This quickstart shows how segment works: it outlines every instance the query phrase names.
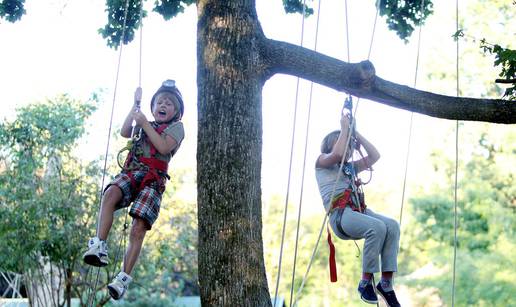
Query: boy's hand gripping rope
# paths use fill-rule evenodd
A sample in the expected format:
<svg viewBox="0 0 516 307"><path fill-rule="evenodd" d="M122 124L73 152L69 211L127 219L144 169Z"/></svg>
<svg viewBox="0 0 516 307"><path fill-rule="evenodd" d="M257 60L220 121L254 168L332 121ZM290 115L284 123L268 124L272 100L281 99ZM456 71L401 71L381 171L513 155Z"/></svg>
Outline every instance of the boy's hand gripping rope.
<svg viewBox="0 0 516 307"><path fill-rule="evenodd" d="M119 151L117 155L117 162L120 168L124 170L130 170L127 161L127 157L122 163L121 158L122 154L127 151L129 155L134 155L133 150L136 143L140 140L141 136L141 127L138 127L136 123L135 124L133 120L134 125L132 127L131 135L131 139L127 142L126 146ZM142 89L139 85L135 90L134 97L134 104L136 107L137 112L140 112L141 101L142 95Z"/></svg>
<svg viewBox="0 0 516 307"><path fill-rule="evenodd" d="M135 91L134 98L134 103L137 109L137 113L141 111L142 88L140 87L142 86L138 86ZM141 132L141 127L138 127L136 123L133 124L131 135L132 139L134 139L139 140Z"/></svg>

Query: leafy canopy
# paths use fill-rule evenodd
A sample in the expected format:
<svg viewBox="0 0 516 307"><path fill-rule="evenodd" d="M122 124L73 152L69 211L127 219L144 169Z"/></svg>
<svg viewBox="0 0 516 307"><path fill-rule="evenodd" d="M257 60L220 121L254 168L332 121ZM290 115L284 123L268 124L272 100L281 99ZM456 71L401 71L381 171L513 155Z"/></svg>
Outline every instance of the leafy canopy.
<svg viewBox="0 0 516 307"><path fill-rule="evenodd" d="M26 12L24 8L24 4L25 0L2 0L4 1L0 1L0 17L5 19L10 22L15 22L21 19L21 18Z"/></svg>

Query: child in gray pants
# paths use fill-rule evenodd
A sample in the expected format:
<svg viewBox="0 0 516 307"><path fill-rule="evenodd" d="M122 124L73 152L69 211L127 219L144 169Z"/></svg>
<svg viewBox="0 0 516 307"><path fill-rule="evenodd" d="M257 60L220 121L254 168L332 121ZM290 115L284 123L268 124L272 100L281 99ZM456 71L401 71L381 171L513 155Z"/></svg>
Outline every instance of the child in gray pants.
<svg viewBox="0 0 516 307"><path fill-rule="evenodd" d="M376 289L390 307L400 306L392 286L393 273L397 271L397 256L399 245L399 224L395 220L376 213L365 206L354 184L353 173L357 174L368 169L378 160L380 156L376 148L358 132L350 133L350 118L343 114L340 121L341 129L328 134L323 140L321 147L321 153L316 162L316 177L325 208L329 215L329 221L335 235L344 240L365 239L363 250L362 268L363 272L358 288L362 300L368 303L376 304L378 300L372 281L373 273L379 272L381 262L381 281L376 285ZM353 161L353 149L359 149L361 145L368 155L357 160ZM345 162L341 168L341 160Z"/></svg>

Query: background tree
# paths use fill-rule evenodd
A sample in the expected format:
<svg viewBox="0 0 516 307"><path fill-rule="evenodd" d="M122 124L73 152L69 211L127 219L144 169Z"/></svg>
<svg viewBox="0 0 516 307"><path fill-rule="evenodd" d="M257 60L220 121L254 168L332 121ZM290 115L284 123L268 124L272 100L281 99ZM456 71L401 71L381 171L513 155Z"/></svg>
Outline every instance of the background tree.
<svg viewBox="0 0 516 307"><path fill-rule="evenodd" d="M468 289L456 292L456 301L457 305L504 306L511 293L515 292L514 279L511 269L516 263L508 251L516 249L515 232L515 192L514 173L505 166L515 164L514 151L514 132L505 132L499 127L483 126L469 132L464 138L471 140L472 148L469 157L464 159L459 184L458 221L458 234L457 289ZM416 262L415 267L422 267L430 262L438 268L433 276L414 280L416 285L437 288L444 301L451 301L451 289L450 284L454 235L453 196L449 191L453 184L450 179L455 170L454 162L449 160L441 153L435 151L432 163L442 179L440 184L433 186L430 191L411 198L411 208L416 222L409 226L413 235L407 235L411 249L406 251L412 255L419 255L408 262Z"/></svg>
<svg viewBox="0 0 516 307"><path fill-rule="evenodd" d="M73 155L73 149L84 130L84 122L91 115L95 108L92 103L75 100L66 95L62 95L42 103L33 104L18 110L18 118L12 122L0 122L0 150L2 166L0 168L0 215L5 222L0 225L0 253L10 257L1 257L0 266L2 271L22 272L33 304L47 304L51 302L52 306L64 306L63 298L70 302L71 295L84 292L84 280L78 275L83 237L87 236L88 227L95 219L98 186L95 181L100 173L95 164L85 164Z"/></svg>

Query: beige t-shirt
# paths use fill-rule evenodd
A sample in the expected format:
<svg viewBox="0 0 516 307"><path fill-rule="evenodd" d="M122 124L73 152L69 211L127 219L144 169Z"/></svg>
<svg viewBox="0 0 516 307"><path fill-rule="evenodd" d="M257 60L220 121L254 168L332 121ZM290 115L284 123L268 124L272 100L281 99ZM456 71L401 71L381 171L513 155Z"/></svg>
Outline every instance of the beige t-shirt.
<svg viewBox="0 0 516 307"><path fill-rule="evenodd" d="M169 153L163 155L156 150L154 157L155 158L168 163L179 148L184 137L185 136L184 129L182 122L178 121L169 124L161 133L161 137L165 137L165 135L169 135L171 137L177 142L177 146ZM142 137L135 146L139 146L136 151L136 157L144 157L151 158L151 145L150 141L146 135L142 131ZM156 130L162 125L155 122L151 122L152 127Z"/></svg>

